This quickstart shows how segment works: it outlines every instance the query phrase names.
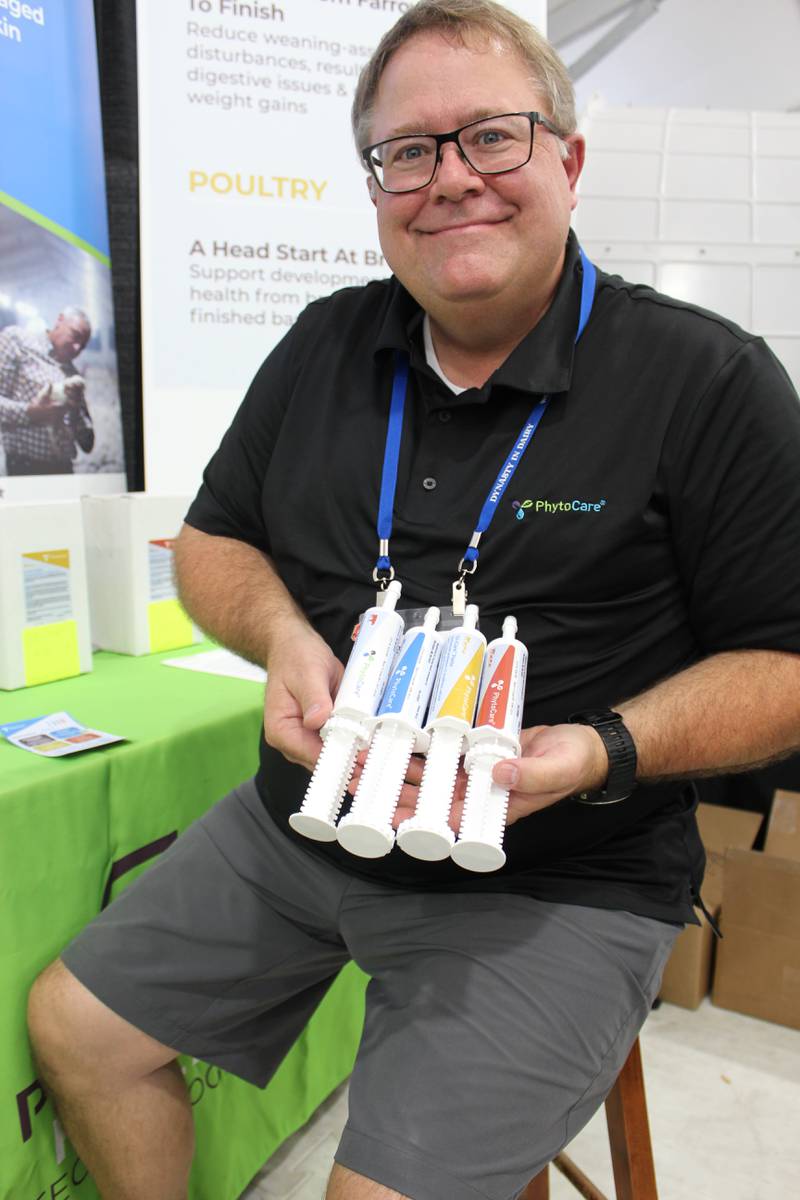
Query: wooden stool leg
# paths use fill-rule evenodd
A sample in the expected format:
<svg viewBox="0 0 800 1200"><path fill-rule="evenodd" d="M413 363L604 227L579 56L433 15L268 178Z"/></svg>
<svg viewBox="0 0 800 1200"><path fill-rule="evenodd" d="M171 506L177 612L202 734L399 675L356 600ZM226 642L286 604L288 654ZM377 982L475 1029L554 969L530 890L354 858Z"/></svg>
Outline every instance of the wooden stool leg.
<svg viewBox="0 0 800 1200"><path fill-rule="evenodd" d="M605 1104L617 1200L658 1200L646 1104L640 1048L637 1038Z"/></svg>
<svg viewBox="0 0 800 1200"><path fill-rule="evenodd" d="M548 1167L546 1167L530 1182L525 1190L518 1199L520 1200L549 1200L550 1195L549 1186L549 1178Z"/></svg>

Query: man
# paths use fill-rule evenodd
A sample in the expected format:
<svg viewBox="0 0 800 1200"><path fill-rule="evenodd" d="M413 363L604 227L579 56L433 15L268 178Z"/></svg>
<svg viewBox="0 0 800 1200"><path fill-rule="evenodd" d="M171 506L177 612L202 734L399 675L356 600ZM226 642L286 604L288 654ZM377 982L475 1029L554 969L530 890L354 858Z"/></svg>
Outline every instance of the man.
<svg viewBox="0 0 800 1200"><path fill-rule="evenodd" d="M208 470L177 547L182 596L193 616L222 641L268 667L261 771L190 830L47 970L31 994L30 1026L40 1066L69 1134L105 1196L185 1198L192 1147L191 1117L175 1056L187 1051L264 1085L344 961L353 958L371 975L365 1029L350 1087L350 1114L329 1183L327 1200L511 1200L602 1103L657 993L662 966L698 895L703 866L688 777L742 768L796 745L800 704L800 605L791 562L800 532L800 411L786 377L761 343L724 320L599 273L594 293L568 225L584 155L564 66L528 25L488 0L421 0L388 33L360 78L353 117L391 279L314 303L263 365ZM486 877L402 855L367 861L293 835L287 817L300 806L347 653L354 616L372 602L380 485L390 392L404 360L411 360L390 548L408 608L444 603L491 483L543 393L552 397L487 534L469 588L490 637L511 612L532 652L521 757L494 770L512 790L504 869ZM395 824L413 811L422 764L411 763Z"/></svg>
<svg viewBox="0 0 800 1200"><path fill-rule="evenodd" d="M94 431L85 398L85 381L73 363L89 341L91 326L86 314L76 307L67 307L59 314L52 328L42 333L32 333L19 326L10 326L0 331L0 434L5 449L6 475L71 474L77 446L87 454L94 447Z"/></svg>

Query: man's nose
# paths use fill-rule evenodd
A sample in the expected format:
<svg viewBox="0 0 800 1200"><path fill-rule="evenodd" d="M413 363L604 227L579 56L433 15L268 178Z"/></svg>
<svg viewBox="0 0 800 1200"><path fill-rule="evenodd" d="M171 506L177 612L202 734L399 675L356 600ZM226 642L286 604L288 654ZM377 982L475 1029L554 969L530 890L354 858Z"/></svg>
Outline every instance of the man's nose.
<svg viewBox="0 0 800 1200"><path fill-rule="evenodd" d="M459 198L467 192L483 190L485 186L483 178L469 163L456 143L450 142L442 146L440 152L440 160L431 187L432 195L441 195L448 199Z"/></svg>

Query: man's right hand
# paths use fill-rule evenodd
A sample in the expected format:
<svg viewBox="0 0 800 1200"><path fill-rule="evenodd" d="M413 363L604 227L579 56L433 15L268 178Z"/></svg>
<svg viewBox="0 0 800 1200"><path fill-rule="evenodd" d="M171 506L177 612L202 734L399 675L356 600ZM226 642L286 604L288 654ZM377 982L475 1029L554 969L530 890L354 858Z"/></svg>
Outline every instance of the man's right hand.
<svg viewBox="0 0 800 1200"><path fill-rule="evenodd" d="M65 410L65 404L54 402L52 384L45 384L30 402L27 412L29 421L34 425L52 425L62 420Z"/></svg>
<svg viewBox="0 0 800 1200"><path fill-rule="evenodd" d="M293 632L269 655L264 718L264 730L267 743L279 751L289 760L312 770L322 748L322 742L318 732L330 715L344 668L323 640L309 628L299 631L293 626Z"/></svg>

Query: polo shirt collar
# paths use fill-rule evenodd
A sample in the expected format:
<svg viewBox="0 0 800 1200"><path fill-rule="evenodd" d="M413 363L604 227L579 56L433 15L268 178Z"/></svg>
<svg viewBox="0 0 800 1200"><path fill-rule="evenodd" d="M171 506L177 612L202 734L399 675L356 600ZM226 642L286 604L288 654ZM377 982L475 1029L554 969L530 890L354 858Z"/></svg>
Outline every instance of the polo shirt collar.
<svg viewBox="0 0 800 1200"><path fill-rule="evenodd" d="M487 394L492 387L499 385L537 394L552 394L568 391L570 384L580 302L581 268L578 242L574 232L570 231L567 241L564 268L551 305L537 324L501 365L480 392ZM417 345L421 346L422 308L395 278L392 293L376 338L375 352L388 349L412 352ZM477 389L469 389L478 395Z"/></svg>

